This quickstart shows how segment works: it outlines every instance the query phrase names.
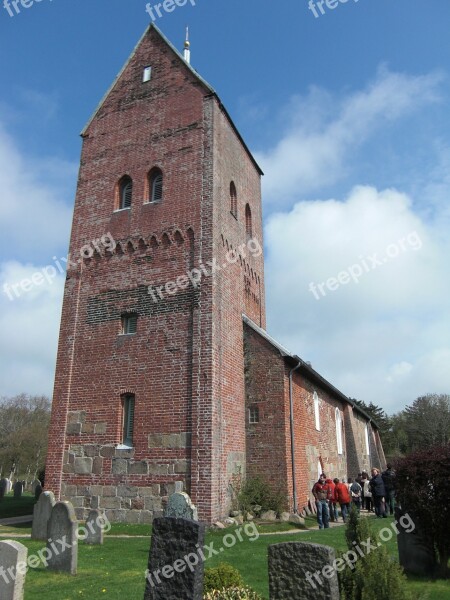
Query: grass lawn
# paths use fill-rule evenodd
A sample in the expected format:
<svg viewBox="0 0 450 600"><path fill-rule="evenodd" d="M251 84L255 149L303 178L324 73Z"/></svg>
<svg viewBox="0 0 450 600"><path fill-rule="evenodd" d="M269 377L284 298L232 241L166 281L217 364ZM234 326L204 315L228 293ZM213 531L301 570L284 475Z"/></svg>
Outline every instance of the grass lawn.
<svg viewBox="0 0 450 600"><path fill-rule="evenodd" d="M18 516L33 515L33 508L36 501L33 494L28 493L24 493L21 498L15 499L12 493L10 493L0 500L0 519Z"/></svg>
<svg viewBox="0 0 450 600"><path fill-rule="evenodd" d="M81 544L79 549L78 566L78 575L74 577L49 573L44 568L30 569L27 575L25 591L25 600L39 600L44 597L48 600L74 600L78 598L89 598L89 600L129 598L133 600L143 598L145 583L144 578L150 544L150 526L116 524L106 537L104 545L91 547ZM230 563L240 571L246 583L268 598L267 549L270 544L288 541L307 541L329 545L341 551L346 551L345 528L341 527L318 531L303 531L270 535L268 531L273 529L273 525L264 525L260 528L266 533L251 541L255 536L255 529L247 529L249 537L243 535L243 541L232 544L232 538L224 539L225 534L233 533L234 527L223 531L212 531L207 534L207 544L214 542L214 549L224 548L218 555L207 560L206 567L214 566L223 561ZM427 600L448 600L450 596L450 581L430 581L410 578L407 585L417 599L423 591L427 593ZM29 548L29 554L37 553L43 547L42 543L17 538ZM371 520L375 533L385 527L389 527L392 522L392 518L385 520ZM397 556L395 535L385 544L392 555ZM6 532L17 533L27 532L27 528L8 528ZM115 538L114 535L129 535L135 537L125 538ZM5 530L0 527L0 533Z"/></svg>

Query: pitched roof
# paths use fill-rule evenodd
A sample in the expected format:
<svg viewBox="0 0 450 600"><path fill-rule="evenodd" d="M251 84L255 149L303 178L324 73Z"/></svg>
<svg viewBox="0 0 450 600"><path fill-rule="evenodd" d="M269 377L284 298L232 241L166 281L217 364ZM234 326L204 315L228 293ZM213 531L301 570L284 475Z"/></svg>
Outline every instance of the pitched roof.
<svg viewBox="0 0 450 600"><path fill-rule="evenodd" d="M263 329L253 322L250 318L243 314L242 316L243 322L267 341L280 352L281 356L294 367L300 365L298 370L309 376L309 378L316 382L334 395L339 397L343 401L351 405L353 409L360 413L378 429L378 426L371 416L369 415L349 398L329 382L314 369L310 364L288 350L273 338Z"/></svg>
<svg viewBox="0 0 450 600"><path fill-rule="evenodd" d="M141 37L127 60L107 91L102 98L81 133L81 137L85 135L89 126L92 122L119 79L133 58L144 39L152 29L156 32L164 42L181 61L185 68L188 68L195 77L206 89L210 94L216 98L220 108L224 113L230 124L259 173L263 176L263 172L256 161L225 107L222 103L217 93L211 85L199 75L197 71L192 67L190 63L186 62L183 56L154 23L151 23Z"/></svg>

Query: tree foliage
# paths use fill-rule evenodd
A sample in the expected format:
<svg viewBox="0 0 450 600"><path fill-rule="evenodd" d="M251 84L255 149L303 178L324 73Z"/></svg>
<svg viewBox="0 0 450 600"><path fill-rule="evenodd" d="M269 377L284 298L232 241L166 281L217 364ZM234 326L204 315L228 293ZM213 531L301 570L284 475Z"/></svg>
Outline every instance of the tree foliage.
<svg viewBox="0 0 450 600"><path fill-rule="evenodd" d="M450 496L450 444L442 446L433 447L418 451L396 461L396 478L397 498L401 505L403 510L408 512L423 534L428 536L436 550L440 567L440 576L449 577L448 562L450 555L450 509L448 500Z"/></svg>
<svg viewBox="0 0 450 600"><path fill-rule="evenodd" d="M9 477L12 473L18 478L30 479L35 477L38 471L44 469L47 449L48 430L50 418L50 400L44 396L31 396L22 394L17 396L9 398L4 397L0 399L0 473L2 477Z"/></svg>

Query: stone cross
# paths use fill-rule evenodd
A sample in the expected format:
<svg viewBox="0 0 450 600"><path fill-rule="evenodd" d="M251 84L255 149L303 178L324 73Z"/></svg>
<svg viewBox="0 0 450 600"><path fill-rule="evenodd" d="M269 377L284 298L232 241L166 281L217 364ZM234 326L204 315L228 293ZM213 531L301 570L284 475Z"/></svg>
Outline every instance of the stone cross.
<svg viewBox="0 0 450 600"><path fill-rule="evenodd" d="M305 600L340 600L339 588L334 549L327 546L301 542L286 542L269 546L269 600L291 600L295 598L301 598Z"/></svg>
<svg viewBox="0 0 450 600"><path fill-rule="evenodd" d="M47 562L49 570L61 572L66 572L76 576L77 570L78 548L77 526L78 526L73 506L70 502L58 502L53 506L48 525L48 529L47 550L50 555Z"/></svg>
<svg viewBox="0 0 450 600"><path fill-rule="evenodd" d="M31 539L38 540L47 540L47 533L48 523L55 501L54 494L49 491L45 491L40 496L38 502L34 505Z"/></svg>
<svg viewBox="0 0 450 600"><path fill-rule="evenodd" d="M164 517L171 517L188 519L198 521L198 513L197 509L190 499L189 495L183 492L176 492L169 497L168 503L164 513Z"/></svg>
<svg viewBox="0 0 450 600"><path fill-rule="evenodd" d="M1 600L23 600L24 587L27 565L27 548L19 542L6 540L8 541L0 541L0 566L2 569L0 579L0 596Z"/></svg>
<svg viewBox="0 0 450 600"><path fill-rule="evenodd" d="M144 600L203 600L203 581L204 563L201 552L203 551L205 532L205 526L197 522L182 518L163 517L154 519L145 590Z"/></svg>
<svg viewBox="0 0 450 600"><path fill-rule="evenodd" d="M92 509L89 513L86 522L86 532L85 543L92 545L102 545L104 541L103 538L105 522L105 518L102 512L98 509Z"/></svg>

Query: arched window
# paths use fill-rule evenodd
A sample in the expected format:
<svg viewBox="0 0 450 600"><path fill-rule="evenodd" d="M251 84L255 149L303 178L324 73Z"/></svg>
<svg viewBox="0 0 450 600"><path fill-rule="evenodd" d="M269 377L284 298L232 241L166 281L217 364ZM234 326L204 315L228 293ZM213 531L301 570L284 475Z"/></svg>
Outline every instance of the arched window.
<svg viewBox="0 0 450 600"><path fill-rule="evenodd" d="M132 203L132 194L133 184L132 179L128 176L124 176L119 183L119 209L130 208Z"/></svg>
<svg viewBox="0 0 450 600"><path fill-rule="evenodd" d="M237 194L236 187L233 181L230 184L230 211L233 216L237 218Z"/></svg>
<svg viewBox="0 0 450 600"><path fill-rule="evenodd" d="M245 214L246 230L247 239L251 239L253 237L252 232L252 219L251 210L249 204L246 204L245 210Z"/></svg>
<svg viewBox="0 0 450 600"><path fill-rule="evenodd" d="M314 405L315 425L316 430L320 431L320 416L319 399L318 395L316 391L314 391L313 397Z"/></svg>
<svg viewBox="0 0 450 600"><path fill-rule="evenodd" d="M162 201L163 197L163 176L161 170L157 168L153 168L150 172L148 176L149 196L149 202L157 202Z"/></svg>
<svg viewBox="0 0 450 600"><path fill-rule="evenodd" d="M337 446L338 454L343 454L343 449L342 428L342 422L341 413L338 407L335 411L336 430Z"/></svg>

